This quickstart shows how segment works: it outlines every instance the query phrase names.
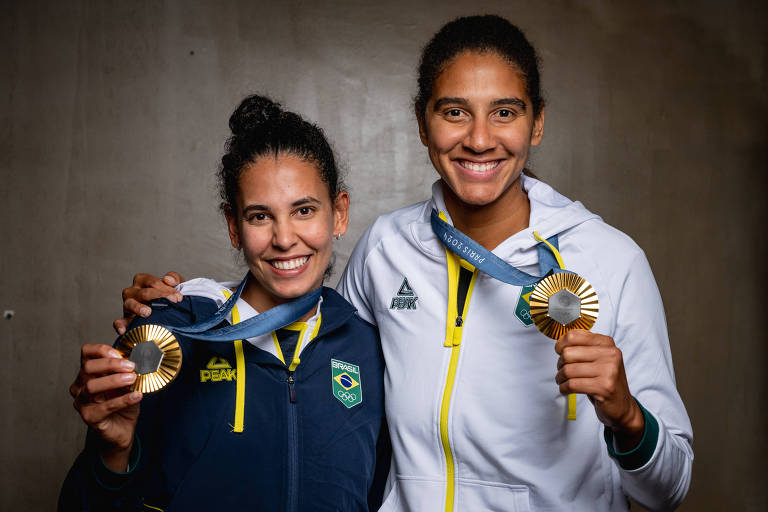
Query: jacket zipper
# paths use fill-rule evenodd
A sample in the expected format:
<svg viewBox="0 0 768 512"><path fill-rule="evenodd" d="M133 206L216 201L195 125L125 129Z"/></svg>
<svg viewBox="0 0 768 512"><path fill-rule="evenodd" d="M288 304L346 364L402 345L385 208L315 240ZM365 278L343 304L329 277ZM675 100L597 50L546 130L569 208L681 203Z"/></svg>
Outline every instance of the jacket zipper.
<svg viewBox="0 0 768 512"><path fill-rule="evenodd" d="M448 424L451 400L458 362L464 325L467 313L472 290L478 273L475 268L456 257L450 251L446 250L449 281L449 294L448 317L445 342L444 346L451 348L451 353L449 366L440 407L440 437L446 463L446 488L445 511L452 512L454 507L455 483L455 467L448 429ZM467 277L470 271L472 276ZM457 315L452 318L452 313Z"/></svg>
<svg viewBox="0 0 768 512"><path fill-rule="evenodd" d="M288 420L287 424L288 438L288 451L289 455L288 466L288 479L286 509L287 512L292 512L297 509L298 495L298 466L299 462L298 451L298 430L296 404L296 396L294 372L289 370L287 379L289 404L288 405Z"/></svg>

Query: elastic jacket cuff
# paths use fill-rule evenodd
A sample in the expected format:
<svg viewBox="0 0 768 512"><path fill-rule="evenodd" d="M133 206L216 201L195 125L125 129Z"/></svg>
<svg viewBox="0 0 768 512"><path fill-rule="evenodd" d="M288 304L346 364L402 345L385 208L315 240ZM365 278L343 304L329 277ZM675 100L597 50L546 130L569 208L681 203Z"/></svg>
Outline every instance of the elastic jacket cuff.
<svg viewBox="0 0 768 512"><path fill-rule="evenodd" d="M640 408L644 418L644 428L643 435L639 443L632 450L625 452L620 452L614 449L614 434L612 430L604 426L604 437L608 451L611 457L617 460L620 467L625 470L635 470L645 465L652 457L657 445L659 433L659 426L657 421L652 414L647 411L637 399L633 397L635 401Z"/></svg>
<svg viewBox="0 0 768 512"><path fill-rule="evenodd" d="M98 458L93 467L94 475L99 484L103 487L110 490L119 490L132 480L134 471L139 463L141 455L141 443L139 437L135 435L129 458L128 467L125 472L117 472L107 467L100 452L99 451Z"/></svg>

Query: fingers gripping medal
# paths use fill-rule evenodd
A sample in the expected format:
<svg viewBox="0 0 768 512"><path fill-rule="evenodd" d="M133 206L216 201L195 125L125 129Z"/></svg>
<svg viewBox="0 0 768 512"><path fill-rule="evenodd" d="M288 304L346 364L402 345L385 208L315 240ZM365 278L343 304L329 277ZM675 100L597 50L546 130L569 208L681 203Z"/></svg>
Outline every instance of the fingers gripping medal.
<svg viewBox="0 0 768 512"><path fill-rule="evenodd" d="M549 275L541 280L536 286L530 296L530 311L533 321L538 329L547 336L558 341L562 335L571 330L576 329L590 330L598 318L599 307L597 293L589 282L576 274L562 272Z"/></svg>
<svg viewBox="0 0 768 512"><path fill-rule="evenodd" d="M122 356L127 358L135 363L136 381L129 387L133 391L139 391L143 393L152 393L158 391L174 380L180 371L182 360L182 350L175 336L167 329L159 325L147 324L133 329L122 336L115 347Z"/></svg>

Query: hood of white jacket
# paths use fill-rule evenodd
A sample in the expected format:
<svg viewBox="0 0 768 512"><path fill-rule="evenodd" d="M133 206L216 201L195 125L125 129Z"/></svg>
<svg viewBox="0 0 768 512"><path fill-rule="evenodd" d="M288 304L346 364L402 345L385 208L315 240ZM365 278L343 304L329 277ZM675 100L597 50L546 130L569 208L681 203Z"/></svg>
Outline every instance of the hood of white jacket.
<svg viewBox="0 0 768 512"><path fill-rule="evenodd" d="M536 264L538 260L536 249L538 242L534 236L534 231L547 240L554 235L559 235L592 219L600 219L600 217L586 209L580 202L571 200L556 191L552 187L541 181L526 175L521 175L522 186L530 201L530 212L529 227L513 235L497 246L492 253L513 265L519 266ZM445 213L449 223L453 224L444 202L441 180L437 180L432 187L432 199L428 202L429 210L434 208Z"/></svg>

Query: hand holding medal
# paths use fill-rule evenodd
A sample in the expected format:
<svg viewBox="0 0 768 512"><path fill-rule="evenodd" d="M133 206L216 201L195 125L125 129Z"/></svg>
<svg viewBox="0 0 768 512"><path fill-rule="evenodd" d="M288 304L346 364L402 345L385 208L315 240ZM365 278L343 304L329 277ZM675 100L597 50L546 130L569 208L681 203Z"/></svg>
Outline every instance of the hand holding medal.
<svg viewBox="0 0 768 512"><path fill-rule="evenodd" d="M643 434L645 423L642 412L630 392L625 372L621 350L617 348L612 337L576 329L566 332L557 342L554 349L559 355L556 378L561 393L566 394L578 393L587 395L594 407L599 420L616 434L615 438L620 451L629 451L639 443Z"/></svg>
<svg viewBox="0 0 768 512"><path fill-rule="evenodd" d="M616 347L612 338L589 331L597 319L599 308L597 294L590 284L578 275L570 273L559 273L550 275L541 280L530 296L530 309L533 320L540 332L557 341L554 349L559 355L556 379L560 392L569 396L569 419L575 419L575 393L586 394L594 406L599 420L617 434L616 439L620 449L625 452L637 445L643 434L644 420L641 410L629 392L621 351Z"/></svg>
<svg viewBox="0 0 768 512"><path fill-rule="evenodd" d="M79 372L69 391L74 400L73 405L87 425L96 432L109 448L102 453L105 464L113 470L120 472L125 471L133 441L135 428L139 415L139 404L143 394L126 388L136 382L135 363L122 358L116 350L105 344L84 344L81 349L81 360Z"/></svg>

